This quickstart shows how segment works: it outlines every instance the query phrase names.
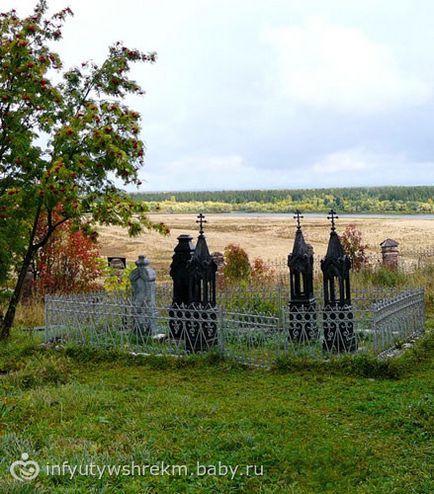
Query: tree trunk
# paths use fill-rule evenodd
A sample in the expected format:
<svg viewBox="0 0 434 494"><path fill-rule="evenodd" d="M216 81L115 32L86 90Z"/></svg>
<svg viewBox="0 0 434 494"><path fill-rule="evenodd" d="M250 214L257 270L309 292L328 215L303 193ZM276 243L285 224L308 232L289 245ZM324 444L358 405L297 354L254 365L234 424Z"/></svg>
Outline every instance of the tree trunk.
<svg viewBox="0 0 434 494"><path fill-rule="evenodd" d="M0 322L0 341L8 338L10 334L10 330L13 324L16 312L17 307L19 302L22 290L26 277L29 268L34 254L33 245L31 245L27 252L22 265L14 291L11 298L9 302L8 308L4 317Z"/></svg>
<svg viewBox="0 0 434 494"><path fill-rule="evenodd" d="M17 308L21 295L22 290L28 270L31 264L34 255L38 249L33 244L35 237L39 220L41 209L41 204L40 202L37 208L33 225L29 240L28 248L21 267L16 285L8 306L8 308L4 317L0 318L0 340L4 340L8 338L13 324Z"/></svg>

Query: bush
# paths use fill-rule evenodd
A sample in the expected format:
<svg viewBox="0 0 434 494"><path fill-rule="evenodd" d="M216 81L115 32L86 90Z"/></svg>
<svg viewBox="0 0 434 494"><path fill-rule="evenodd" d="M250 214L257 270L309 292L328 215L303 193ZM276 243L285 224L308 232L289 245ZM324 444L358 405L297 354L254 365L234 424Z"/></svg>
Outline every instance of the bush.
<svg viewBox="0 0 434 494"><path fill-rule="evenodd" d="M406 274L402 272L389 269L386 267L380 267L379 269L371 271L363 271L363 275L364 281L369 283L375 286L386 287L397 287L407 285L409 278Z"/></svg>
<svg viewBox="0 0 434 494"><path fill-rule="evenodd" d="M361 269L366 265L368 261L366 253L367 245L363 241L363 237L361 231L357 229L355 224L349 224L340 238L342 243L343 248L345 252L352 260L352 266L355 271L359 271Z"/></svg>
<svg viewBox="0 0 434 494"><path fill-rule="evenodd" d="M251 267L251 278L254 283L263 284L267 284L271 283L274 279L275 273L274 269L267 265L263 259L258 257L254 261Z"/></svg>
<svg viewBox="0 0 434 494"><path fill-rule="evenodd" d="M249 280L251 273L251 268L248 255L245 250L238 245L230 244L224 248L225 265L224 266L224 276L226 282L231 283Z"/></svg>
<svg viewBox="0 0 434 494"><path fill-rule="evenodd" d="M119 291L128 292L131 288L131 284L129 278L130 274L137 267L134 263L127 264L126 268L122 270L115 269L107 265L107 260L102 258L100 260L100 266L103 278L104 278L104 289L107 291Z"/></svg>
<svg viewBox="0 0 434 494"><path fill-rule="evenodd" d="M259 257L254 259L253 264L250 263L248 255L245 250L238 245L232 244L226 246L224 252L224 281L230 284L252 282L255 284L268 284L274 281L275 277L275 273L274 269L267 265L263 259Z"/></svg>

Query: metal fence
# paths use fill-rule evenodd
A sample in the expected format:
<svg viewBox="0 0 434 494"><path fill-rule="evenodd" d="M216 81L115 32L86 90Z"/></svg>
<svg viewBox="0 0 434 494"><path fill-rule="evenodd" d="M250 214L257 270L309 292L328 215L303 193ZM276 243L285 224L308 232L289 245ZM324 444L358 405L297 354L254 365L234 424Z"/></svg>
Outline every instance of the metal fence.
<svg viewBox="0 0 434 494"><path fill-rule="evenodd" d="M421 288L402 292L391 298L381 300L374 304L372 308L373 316L372 326L373 344L373 348L376 353L380 353L387 350L398 342L405 340L414 335L422 334L424 332L425 324L424 290Z"/></svg>
<svg viewBox="0 0 434 494"><path fill-rule="evenodd" d="M425 248L418 248L399 251L398 264L398 268L401 272L408 273L434 265L434 246L428 246ZM269 270L270 276L278 282L283 283L288 279L289 273L286 259L282 258L266 259L264 262L265 267ZM375 270L383 267L382 255L379 253L371 253L366 254L366 269ZM319 263L314 263L314 277L318 278L322 275Z"/></svg>
<svg viewBox="0 0 434 494"><path fill-rule="evenodd" d="M98 293L62 296L45 296L45 338L47 342L60 339L101 348L113 348L138 353L160 355L181 355L212 350L246 364L269 366L278 358L286 355L313 354L319 355L337 351L368 352L379 354L392 347L396 343L424 331L424 289L415 289L392 295L384 290L359 290L353 294L353 305L344 308L326 307L318 303L309 307L289 307L287 303L282 304L278 314L236 309L229 304L211 308L162 305L152 308L135 306L128 295L117 293ZM283 291L277 290L279 302L283 299Z"/></svg>
<svg viewBox="0 0 434 494"><path fill-rule="evenodd" d="M410 249L404 249L400 250L400 255L403 256L421 258L434 258L434 245L428 245L424 247L418 247Z"/></svg>
<svg viewBox="0 0 434 494"><path fill-rule="evenodd" d="M419 269L425 269L434 266L434 246L427 246L422 248L409 249L400 251L399 256L399 270L406 272L413 272Z"/></svg>

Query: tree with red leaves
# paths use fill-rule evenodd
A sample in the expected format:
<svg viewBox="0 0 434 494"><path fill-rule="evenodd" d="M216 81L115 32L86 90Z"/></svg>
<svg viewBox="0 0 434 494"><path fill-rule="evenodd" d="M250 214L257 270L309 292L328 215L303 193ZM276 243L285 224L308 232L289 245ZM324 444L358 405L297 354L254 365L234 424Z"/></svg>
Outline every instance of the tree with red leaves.
<svg viewBox="0 0 434 494"><path fill-rule="evenodd" d="M47 243L38 253L34 262L35 270L35 281L33 287L33 292L42 295L56 293L73 293L91 291L98 288L98 280L102 274L98 259L100 255L100 247L96 238L80 230L73 230L71 222L65 222L54 232ZM43 235L43 226L38 231L37 236Z"/></svg>
<svg viewBox="0 0 434 494"><path fill-rule="evenodd" d="M364 242L362 232L357 228L355 224L349 224L340 238L342 243L343 248L346 254L351 258L352 262L352 266L355 271L359 271L361 269L367 264L368 260L366 252L367 246Z"/></svg>
<svg viewBox="0 0 434 494"><path fill-rule="evenodd" d="M99 224L124 226L131 235L137 235L147 229L154 229L162 233L168 233L166 225L152 223L147 215L150 206L132 198L114 185L115 177L124 184L141 184L137 174L144 161L144 144L140 137L140 114L126 106L125 99L130 95L145 94L140 85L129 77L132 63L154 63L157 55L127 48L120 41L111 46L103 63L84 62L80 66L63 71L60 56L52 50L53 43L61 38L63 23L73 13L67 8L49 17L46 0L38 0L32 15L21 19L15 10L0 13L0 288L14 284L13 292L4 291L7 295L5 305L0 308L0 340L9 336L29 267L52 236L65 222L75 229L90 232Z"/></svg>

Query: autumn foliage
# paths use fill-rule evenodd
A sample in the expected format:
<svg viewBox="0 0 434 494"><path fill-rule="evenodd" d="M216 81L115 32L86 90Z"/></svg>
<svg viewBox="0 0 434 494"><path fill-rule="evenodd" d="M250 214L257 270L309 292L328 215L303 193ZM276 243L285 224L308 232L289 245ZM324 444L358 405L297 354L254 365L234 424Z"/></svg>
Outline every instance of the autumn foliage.
<svg viewBox="0 0 434 494"><path fill-rule="evenodd" d="M99 261L100 248L96 239L82 231L73 231L70 222L65 222L54 233L48 242L39 252L35 262L36 277L33 289L34 293L42 295L56 293L74 293L90 291L98 289L98 280L102 273Z"/></svg>
<svg viewBox="0 0 434 494"><path fill-rule="evenodd" d="M358 271L368 264L368 260L366 252L367 246L364 242L362 232L358 230L355 224L349 224L346 228L344 232L340 237L342 245L346 254L352 259L352 265L354 270Z"/></svg>
<svg viewBox="0 0 434 494"><path fill-rule="evenodd" d="M254 283L263 284L267 284L273 282L276 274L274 269L267 264L262 258L259 257L254 259L251 268L251 277Z"/></svg>
<svg viewBox="0 0 434 494"><path fill-rule="evenodd" d="M238 245L234 244L228 244L224 250L224 257L225 261L224 268L224 278L226 282L230 283L244 281L248 280L251 272L251 268L248 255L246 251Z"/></svg>
<svg viewBox="0 0 434 494"><path fill-rule="evenodd" d="M241 247L235 244L230 244L225 247L224 254L225 263L224 264L224 279L226 283L252 282L253 283L268 283L273 281L275 274L274 270L268 266L264 260L259 257L254 259L253 263L250 262L247 252Z"/></svg>

